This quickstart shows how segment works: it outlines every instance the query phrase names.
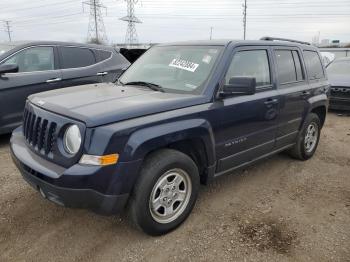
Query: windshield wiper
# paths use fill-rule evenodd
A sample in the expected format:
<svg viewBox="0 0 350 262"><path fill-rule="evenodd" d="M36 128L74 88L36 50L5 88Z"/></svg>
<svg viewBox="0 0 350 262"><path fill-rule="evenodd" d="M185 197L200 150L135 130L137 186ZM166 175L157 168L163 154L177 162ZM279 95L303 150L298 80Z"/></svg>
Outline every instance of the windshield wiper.
<svg viewBox="0 0 350 262"><path fill-rule="evenodd" d="M151 89L152 90L156 91L165 92L163 87L159 85L153 83L142 81L133 81L135 82L130 82L123 84L126 85L136 85L145 86Z"/></svg>

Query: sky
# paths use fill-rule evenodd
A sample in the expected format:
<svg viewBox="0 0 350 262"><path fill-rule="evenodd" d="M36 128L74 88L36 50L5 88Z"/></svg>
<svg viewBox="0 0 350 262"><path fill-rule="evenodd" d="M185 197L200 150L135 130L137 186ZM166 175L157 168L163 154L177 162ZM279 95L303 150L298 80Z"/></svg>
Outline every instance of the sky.
<svg viewBox="0 0 350 262"><path fill-rule="evenodd" d="M135 15L143 22L136 25L138 40L142 43L156 43L174 41L209 39L212 26L212 39L243 39L243 0L139 0L135 6ZM320 39L340 40L342 42L350 42L350 0L247 0L247 39L258 39L263 36L271 36L296 39L310 42L312 38L319 35ZM48 40L86 42L88 35L89 13L89 7L80 0L0 0L0 38L0 42L7 41L9 37L5 31L5 25L1 20L10 20L12 35L12 40ZM109 43L124 43L127 23L118 19L126 15L127 10L125 0L99 0L107 8L102 10L102 15Z"/></svg>

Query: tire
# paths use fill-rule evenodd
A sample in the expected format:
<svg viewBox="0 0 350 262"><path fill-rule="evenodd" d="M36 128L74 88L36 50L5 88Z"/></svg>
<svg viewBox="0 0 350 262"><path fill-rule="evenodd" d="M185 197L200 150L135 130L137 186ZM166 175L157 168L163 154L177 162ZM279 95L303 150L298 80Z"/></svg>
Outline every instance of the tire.
<svg viewBox="0 0 350 262"><path fill-rule="evenodd" d="M289 154L293 157L297 159L305 161L306 160L310 159L314 154L317 148L319 142L321 129L321 123L319 118L317 114L311 113L306 117L305 124L302 130L299 134L297 138L296 145L295 143L294 147L289 150ZM308 130L312 131L311 126L316 129L315 130L315 136L313 137L314 143L313 141L312 146L307 146L311 144L311 140L308 140L308 134L310 135L309 131Z"/></svg>
<svg viewBox="0 0 350 262"><path fill-rule="evenodd" d="M197 166L190 157L178 151L169 149L163 149L149 155L143 164L139 179L136 183L129 203L129 214L132 221L135 225L146 233L155 236L165 234L175 229L184 222L191 212L195 204L198 195L200 180Z"/></svg>

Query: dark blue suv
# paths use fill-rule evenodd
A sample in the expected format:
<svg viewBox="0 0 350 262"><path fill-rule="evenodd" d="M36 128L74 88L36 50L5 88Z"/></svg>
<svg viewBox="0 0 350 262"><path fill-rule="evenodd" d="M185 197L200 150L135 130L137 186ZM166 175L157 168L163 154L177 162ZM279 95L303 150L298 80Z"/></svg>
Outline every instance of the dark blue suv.
<svg viewBox="0 0 350 262"><path fill-rule="evenodd" d="M26 102L23 125L13 132L11 140L12 155L25 180L41 193L47 199L63 206L86 208L105 214L113 214L127 208L134 223L148 234L159 235L170 231L180 225L187 217L195 205L200 183L206 184L217 177L248 165L279 152L287 150L294 158L305 160L311 158L318 145L321 129L325 121L328 104L329 83L317 49L308 44L284 39L265 38L260 41L201 41L158 45L150 49L121 76L117 83L86 85L32 95Z"/></svg>

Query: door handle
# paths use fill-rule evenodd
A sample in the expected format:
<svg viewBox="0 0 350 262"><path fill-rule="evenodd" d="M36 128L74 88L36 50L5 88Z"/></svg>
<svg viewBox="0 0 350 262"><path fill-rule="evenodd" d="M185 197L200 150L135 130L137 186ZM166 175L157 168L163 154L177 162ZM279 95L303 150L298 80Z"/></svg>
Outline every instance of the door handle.
<svg viewBox="0 0 350 262"><path fill-rule="evenodd" d="M54 79L50 79L45 82L47 83L52 83L57 82L63 80L60 78L52 78Z"/></svg>
<svg viewBox="0 0 350 262"><path fill-rule="evenodd" d="M268 107L272 107L274 105L279 103L279 100L277 99L269 99L263 103Z"/></svg>
<svg viewBox="0 0 350 262"><path fill-rule="evenodd" d="M96 74L98 75L96 76L104 76L108 74L108 72L100 72Z"/></svg>
<svg viewBox="0 0 350 262"><path fill-rule="evenodd" d="M312 92L307 91L303 91L301 95L300 96L304 98L305 97L309 96L311 93Z"/></svg>

